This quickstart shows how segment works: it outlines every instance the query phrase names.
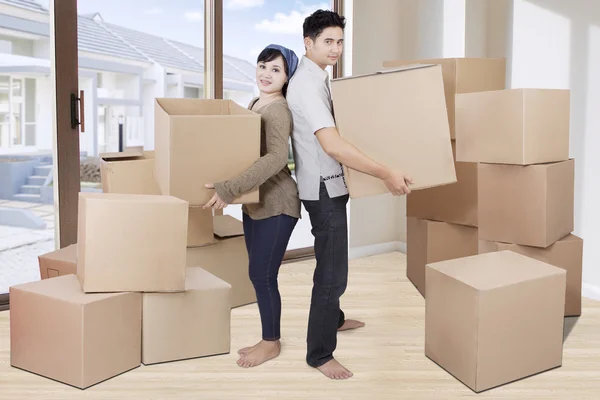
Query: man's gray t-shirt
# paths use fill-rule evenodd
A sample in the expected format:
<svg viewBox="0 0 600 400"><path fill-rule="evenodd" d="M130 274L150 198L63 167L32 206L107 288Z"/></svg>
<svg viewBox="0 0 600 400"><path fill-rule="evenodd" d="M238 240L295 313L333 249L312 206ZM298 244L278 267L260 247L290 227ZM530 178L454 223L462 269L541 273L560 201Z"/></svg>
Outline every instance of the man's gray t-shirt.
<svg viewBox="0 0 600 400"><path fill-rule="evenodd" d="M319 130L324 128L335 127L335 122L328 73L307 57L303 56L289 84L286 98L293 117L293 127L292 140L299 195L301 200L319 200L319 190L321 179L325 183L329 196L333 198L348 194L342 165L326 153L321 146L315 134Z"/></svg>

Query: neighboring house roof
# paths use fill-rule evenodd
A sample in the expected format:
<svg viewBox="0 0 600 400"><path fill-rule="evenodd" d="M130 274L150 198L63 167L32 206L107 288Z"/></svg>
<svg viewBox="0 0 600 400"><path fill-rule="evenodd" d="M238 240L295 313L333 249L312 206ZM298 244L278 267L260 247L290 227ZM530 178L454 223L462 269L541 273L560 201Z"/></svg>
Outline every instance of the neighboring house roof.
<svg viewBox="0 0 600 400"><path fill-rule="evenodd" d="M78 15L78 47L81 51L137 61L154 62L163 66L201 74L204 70L204 49L199 47L133 30L103 21L101 15L97 13ZM224 80L237 81L246 84L254 85L255 75L255 66L251 63L241 59L225 55L223 59L223 70ZM48 10L34 0L0 0L0 3L5 3L48 13ZM22 20L23 22L40 25L39 22ZM49 34L49 26L46 27L45 34ZM38 34L40 29L35 29Z"/></svg>
<svg viewBox="0 0 600 400"><path fill-rule="evenodd" d="M5 3L19 7L28 9L36 11L47 12L48 10L35 0L3 0L0 2Z"/></svg>

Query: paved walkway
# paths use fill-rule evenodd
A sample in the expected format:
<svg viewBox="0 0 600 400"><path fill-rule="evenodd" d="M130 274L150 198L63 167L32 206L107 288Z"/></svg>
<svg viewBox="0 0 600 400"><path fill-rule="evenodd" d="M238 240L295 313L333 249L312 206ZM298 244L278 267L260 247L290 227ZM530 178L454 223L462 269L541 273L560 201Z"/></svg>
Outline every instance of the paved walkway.
<svg viewBox="0 0 600 400"><path fill-rule="evenodd" d="M45 230L38 230L0 225L0 293L7 293L10 286L40 279L39 271L38 256L54 250L54 209L52 205L14 201L0 200L0 207L28 209L48 222Z"/></svg>

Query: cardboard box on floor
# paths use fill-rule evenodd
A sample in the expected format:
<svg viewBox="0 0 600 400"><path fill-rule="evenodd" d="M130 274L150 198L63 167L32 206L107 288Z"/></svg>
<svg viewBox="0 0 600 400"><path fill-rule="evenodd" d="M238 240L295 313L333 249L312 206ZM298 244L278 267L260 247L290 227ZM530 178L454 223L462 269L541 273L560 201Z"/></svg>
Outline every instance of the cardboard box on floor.
<svg viewBox="0 0 600 400"><path fill-rule="evenodd" d="M64 248L38 256L38 259L40 271L40 276L42 280L55 277L77 273L77 245L73 244Z"/></svg>
<svg viewBox="0 0 600 400"><path fill-rule="evenodd" d="M441 59L397 60L384 62L384 67L392 68L414 64L437 64L441 65L444 83L444 87L451 138L455 139L455 94L506 89L506 60L502 58L443 58Z"/></svg>
<svg viewBox="0 0 600 400"><path fill-rule="evenodd" d="M182 293L143 293L143 336L142 361L145 365L158 363L228 353L230 349L230 343L231 285L199 267L191 267L186 269L186 291Z"/></svg>
<svg viewBox="0 0 600 400"><path fill-rule="evenodd" d="M198 266L232 285L231 294L231 304L233 308L257 302L254 288L250 280L248 271L249 261L243 231L242 222L228 215L214 216L215 236L215 244L210 246L187 249L187 267Z"/></svg>
<svg viewBox="0 0 600 400"><path fill-rule="evenodd" d="M461 94L456 96L456 117L457 161L526 165L540 163L564 161L569 160L570 90L548 89L510 89L506 90Z"/></svg>
<svg viewBox="0 0 600 400"><path fill-rule="evenodd" d="M79 200L77 274L85 292L121 292L125 291L160 292L183 291L185 287L185 255L187 235L188 203L172 196L93 193L79 193Z"/></svg>
<svg viewBox="0 0 600 400"><path fill-rule="evenodd" d="M72 274L11 287L10 292L11 305L10 320L11 365L18 368L83 389L139 366L141 362L142 295L137 293L84 294L76 276Z"/></svg>
<svg viewBox="0 0 600 400"><path fill-rule="evenodd" d="M408 186L413 190L449 184L457 181L452 154L441 67L437 66L419 66L407 67L359 76L335 79L331 84L336 122L340 135L376 161L405 173L413 179L414 184ZM346 180L351 198L357 198L388 193L390 192L381 180L351 169L345 168Z"/></svg>
<svg viewBox="0 0 600 400"><path fill-rule="evenodd" d="M160 195L161 192L154 174L154 152L147 151L142 153L109 153L102 155L101 170L103 193ZM214 243L213 236L213 230L212 209L205 210L200 207L190 207L188 215L188 232L187 247L194 247L202 246Z"/></svg>
<svg viewBox="0 0 600 400"><path fill-rule="evenodd" d="M155 170L158 184L163 194L177 197L189 202L191 206L203 206L214 195L214 190L205 188L205 183L213 183L236 177L252 165L260 156L261 116L238 105L232 100L158 98L155 103ZM255 203L259 202L259 192L256 190L236 198L234 204Z"/></svg>
<svg viewBox="0 0 600 400"><path fill-rule="evenodd" d="M557 367L562 364L564 310L565 298L566 274L564 270L511 251L500 251L431 264L427 265L426 276L427 288L425 326L425 355L474 391L479 392Z"/></svg>
<svg viewBox="0 0 600 400"><path fill-rule="evenodd" d="M406 199L406 216L432 220L477 227L478 226L477 187L478 163L455 162L457 183L412 192ZM455 157L455 141L452 141L453 153Z"/></svg>
<svg viewBox="0 0 600 400"><path fill-rule="evenodd" d="M407 276L422 295L426 297L425 266L430 263L474 255L478 254L478 235L477 228L442 222L407 217Z"/></svg>
<svg viewBox="0 0 600 400"><path fill-rule="evenodd" d="M497 242L479 241L479 254L497 251L510 250L555 266L566 270L566 290L565 313L565 317L577 316L581 316L582 277L583 240L573 234L569 234L546 248L540 248Z"/></svg>
<svg viewBox="0 0 600 400"><path fill-rule="evenodd" d="M522 166L518 165L480 164L478 171L478 199L479 239L525 245L545 248L574 230L574 160L563 162Z"/></svg>

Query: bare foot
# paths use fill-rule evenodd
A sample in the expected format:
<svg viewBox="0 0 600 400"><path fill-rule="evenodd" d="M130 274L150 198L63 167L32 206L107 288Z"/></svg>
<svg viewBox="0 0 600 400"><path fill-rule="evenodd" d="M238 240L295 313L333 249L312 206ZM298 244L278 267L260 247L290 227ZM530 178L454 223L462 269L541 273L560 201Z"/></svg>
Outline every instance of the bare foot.
<svg viewBox="0 0 600 400"><path fill-rule="evenodd" d="M350 320L345 320L344 325L343 323L342 327L338 328L338 331L342 331L360 328L365 326L365 323L360 321L354 320L348 319Z"/></svg>
<svg viewBox="0 0 600 400"><path fill-rule="evenodd" d="M260 342L252 346L246 347L243 348L238 350L238 354L243 355L245 355L257 348L260 344Z"/></svg>
<svg viewBox="0 0 600 400"><path fill-rule="evenodd" d="M247 368L254 367L259 365L278 356L280 354L281 346L280 341L279 340L275 341L261 341L253 350L246 354L241 356L237 363L240 367Z"/></svg>
<svg viewBox="0 0 600 400"><path fill-rule="evenodd" d="M332 359L326 363L321 366L316 368L320 371L326 376L331 379L342 380L347 379L353 376L353 373L344 367L336 360Z"/></svg>

